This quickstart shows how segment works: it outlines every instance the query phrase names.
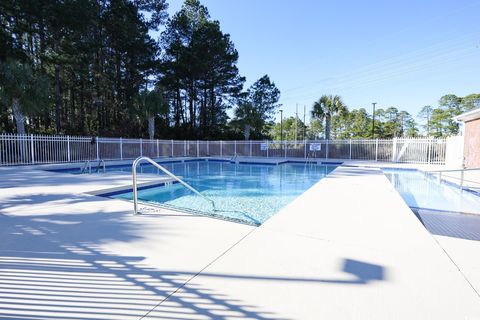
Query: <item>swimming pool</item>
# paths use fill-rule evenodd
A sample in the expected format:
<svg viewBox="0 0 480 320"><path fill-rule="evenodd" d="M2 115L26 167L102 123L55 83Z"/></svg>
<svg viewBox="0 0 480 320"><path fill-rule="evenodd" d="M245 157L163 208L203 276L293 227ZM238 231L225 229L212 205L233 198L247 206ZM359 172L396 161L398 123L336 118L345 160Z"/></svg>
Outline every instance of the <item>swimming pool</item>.
<svg viewBox="0 0 480 320"><path fill-rule="evenodd" d="M439 182L433 175L414 170L388 169L383 169L384 173L391 182L407 204L414 209L423 209L440 212L467 213L480 214L480 197L475 194L443 182Z"/></svg>
<svg viewBox="0 0 480 320"><path fill-rule="evenodd" d="M139 201L155 204L181 210L185 210L254 225L260 225L336 168L334 165L322 165L307 163L285 163L277 165L257 164L236 164L228 162L206 161L191 161L176 163L161 163L165 168L185 181L201 193L215 202L217 210L213 210L211 204L178 183L139 190L138 195ZM158 173L158 169L150 165L142 165L137 172L150 173ZM126 192L109 196L113 198L132 200L132 192ZM132 171L124 166L117 169Z"/></svg>

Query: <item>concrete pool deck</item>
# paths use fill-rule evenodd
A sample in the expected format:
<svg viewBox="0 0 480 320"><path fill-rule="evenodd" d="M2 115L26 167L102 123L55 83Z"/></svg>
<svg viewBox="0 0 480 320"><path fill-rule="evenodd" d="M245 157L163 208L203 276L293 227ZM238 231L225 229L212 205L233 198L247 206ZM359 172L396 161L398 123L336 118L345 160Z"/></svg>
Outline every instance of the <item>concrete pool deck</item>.
<svg viewBox="0 0 480 320"><path fill-rule="evenodd" d="M474 269L462 273L430 233L424 228L379 169L365 167L340 167L258 228L214 219L164 210L133 217L131 203L93 196L85 193L131 184L130 175L75 175L42 171L31 168L0 168L0 318L29 319L286 319L480 319L480 298L475 289ZM472 258L464 254L458 258L468 260Z"/></svg>

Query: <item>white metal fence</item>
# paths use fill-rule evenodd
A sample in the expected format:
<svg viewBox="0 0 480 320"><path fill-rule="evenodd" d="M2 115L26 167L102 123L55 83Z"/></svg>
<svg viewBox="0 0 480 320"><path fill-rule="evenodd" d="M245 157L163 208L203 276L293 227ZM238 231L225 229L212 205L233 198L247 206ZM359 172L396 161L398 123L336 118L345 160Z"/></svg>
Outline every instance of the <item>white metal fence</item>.
<svg viewBox="0 0 480 320"><path fill-rule="evenodd" d="M155 140L113 138L64 136L24 135L0 134L0 165L9 165L78 162L89 160L120 160L133 159L139 156L158 157L181 157L185 156L196 157L212 156L229 157L235 155L248 157L337 159L370 160L409 163L445 164L447 144L446 139L407 138L364 140L275 141L201 141Z"/></svg>

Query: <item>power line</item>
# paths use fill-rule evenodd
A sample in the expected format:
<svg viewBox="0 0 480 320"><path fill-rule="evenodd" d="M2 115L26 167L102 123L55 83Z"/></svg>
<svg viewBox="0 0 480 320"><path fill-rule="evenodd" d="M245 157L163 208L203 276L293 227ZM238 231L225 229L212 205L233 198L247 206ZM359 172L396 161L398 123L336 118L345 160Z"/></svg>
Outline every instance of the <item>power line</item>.
<svg viewBox="0 0 480 320"><path fill-rule="evenodd" d="M450 59L445 59L437 61L431 60L427 63L423 64L412 65L394 69L389 72L379 73L376 75L353 78L347 81L338 82L336 86L332 85L322 87L322 90L336 91L343 90L343 91L356 88L365 87L365 84L372 84L384 82L387 80L400 76L411 73L438 67L439 64L444 64L448 62L455 62L472 56L476 56L477 52L467 52L471 50L463 50L465 53L459 56L450 57ZM301 96L302 98L314 96L318 95L317 89L307 90L305 93L299 93L291 95L287 95L287 97L282 99L283 101L294 100ZM315 90L315 93L311 92Z"/></svg>
<svg viewBox="0 0 480 320"><path fill-rule="evenodd" d="M442 42L418 50L388 58L378 62L365 66L356 69L333 77L325 78L309 85L283 90L284 94L289 92L311 90L321 83L330 82L337 82L341 83L345 81L373 74L377 74L383 70L386 72L393 67L400 66L404 66L408 63L414 66L420 64L425 61L429 61L433 58L441 56L455 55L455 54L469 49L465 49L465 44L469 44L478 39L478 33L473 33L471 34L462 36L456 39ZM471 35L475 36L475 39L470 39ZM467 38L465 40L461 41L458 40L463 38ZM454 45L450 44L452 43L457 43ZM440 50L444 47L444 50Z"/></svg>
<svg viewBox="0 0 480 320"><path fill-rule="evenodd" d="M465 10L480 5L480 1L476 1L478 2L471 3L465 6L457 8L458 9L451 10L446 14L437 15L426 19L423 19L420 24L416 24L391 33L387 34L380 38L378 38L365 44L366 46L370 47L377 43L383 43L385 39L392 39L396 35L401 34L407 31L412 30L417 30L419 26L429 24L434 21L449 18L451 18ZM316 63L308 63L307 68L312 66ZM288 91L295 88L290 88L286 90ZM455 39L459 39L459 36L456 36ZM444 36L449 34L447 32ZM452 35L455 36L455 34ZM335 57L338 58L338 56ZM461 37L464 35L460 36Z"/></svg>

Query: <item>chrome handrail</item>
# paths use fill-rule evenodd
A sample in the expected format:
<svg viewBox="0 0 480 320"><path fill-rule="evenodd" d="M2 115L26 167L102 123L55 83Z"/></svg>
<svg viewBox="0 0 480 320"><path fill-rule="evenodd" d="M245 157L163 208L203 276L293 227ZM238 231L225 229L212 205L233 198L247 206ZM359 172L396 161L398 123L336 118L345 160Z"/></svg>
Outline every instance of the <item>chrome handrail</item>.
<svg viewBox="0 0 480 320"><path fill-rule="evenodd" d="M82 168L80 173L83 174L87 168L87 165L89 169L89 173L91 173L91 163L88 159L87 161L85 161L83 168Z"/></svg>
<svg viewBox="0 0 480 320"><path fill-rule="evenodd" d="M234 156L230 159L230 163L231 162L235 161L236 157L237 159L237 155L235 152Z"/></svg>
<svg viewBox="0 0 480 320"><path fill-rule="evenodd" d="M207 201L211 203L214 211L217 211L216 207L215 202L211 199L202 194L191 186L169 171L165 168L154 161L148 157L139 157L135 159L132 165L132 170L133 190L134 212L136 214L138 214L138 201L137 182L137 178L136 169L138 164L142 161L146 161L153 165L178 182L188 189L201 197Z"/></svg>
<svg viewBox="0 0 480 320"><path fill-rule="evenodd" d="M100 165L101 166L103 167L103 171L105 174L106 170L106 167L105 162L103 159L98 162L96 172L98 173L100 169Z"/></svg>
<svg viewBox="0 0 480 320"><path fill-rule="evenodd" d="M467 171L473 171L480 170L480 168L466 168L462 169L454 169L436 170L425 170L425 172L430 173L448 172L452 172Z"/></svg>
<svg viewBox="0 0 480 320"><path fill-rule="evenodd" d="M424 171L425 173L432 174L438 174L438 181L440 182L442 179L442 175L443 173L454 172L460 172L460 188L463 189L464 182L465 178L464 180L465 171L476 171L480 170L480 168L466 168L462 169L454 169L436 170L432 170ZM475 182L473 183L478 183L476 182Z"/></svg>
<svg viewBox="0 0 480 320"><path fill-rule="evenodd" d="M311 167L317 163L316 156L316 155L315 151L308 151L305 160L305 165L309 164L309 167Z"/></svg>

